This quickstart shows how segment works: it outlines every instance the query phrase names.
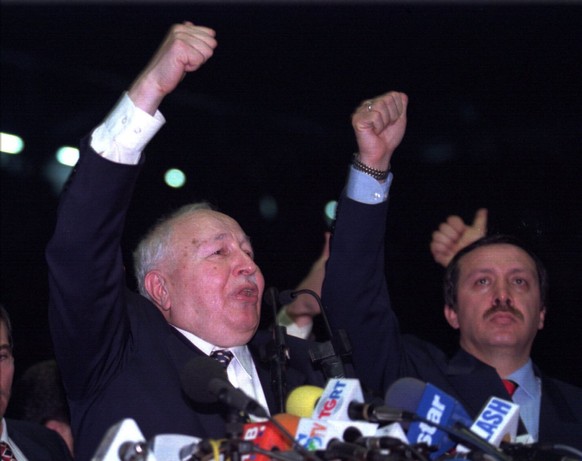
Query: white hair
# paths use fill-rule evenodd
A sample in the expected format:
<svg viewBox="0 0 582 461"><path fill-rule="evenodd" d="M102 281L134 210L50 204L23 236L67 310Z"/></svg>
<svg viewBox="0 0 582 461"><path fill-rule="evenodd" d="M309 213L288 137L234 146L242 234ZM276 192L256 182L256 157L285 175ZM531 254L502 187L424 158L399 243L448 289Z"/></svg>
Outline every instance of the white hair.
<svg viewBox="0 0 582 461"><path fill-rule="evenodd" d="M135 273L139 292L144 296L151 300L151 298L145 288L145 276L152 270L157 267L170 256L172 249L170 246L171 238L173 234L175 221L182 217L189 215L201 210L213 210L213 207L207 202L197 202L190 204L184 205L167 216L161 218L147 233L141 240L138 245L133 254Z"/></svg>

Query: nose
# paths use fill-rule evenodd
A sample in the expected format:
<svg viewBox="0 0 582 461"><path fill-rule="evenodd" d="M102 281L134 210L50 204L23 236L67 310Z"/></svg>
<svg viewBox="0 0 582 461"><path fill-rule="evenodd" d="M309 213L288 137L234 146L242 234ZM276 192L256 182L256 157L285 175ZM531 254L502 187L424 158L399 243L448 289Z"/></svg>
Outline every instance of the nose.
<svg viewBox="0 0 582 461"><path fill-rule="evenodd" d="M495 304L499 304L504 305L502 304L512 305L512 300L511 293L509 287L507 283L501 280L496 286L495 295Z"/></svg>
<svg viewBox="0 0 582 461"><path fill-rule="evenodd" d="M255 273L259 270L258 266L254 260L244 251L240 251L240 256L238 259L235 271L236 271L237 275L251 275Z"/></svg>

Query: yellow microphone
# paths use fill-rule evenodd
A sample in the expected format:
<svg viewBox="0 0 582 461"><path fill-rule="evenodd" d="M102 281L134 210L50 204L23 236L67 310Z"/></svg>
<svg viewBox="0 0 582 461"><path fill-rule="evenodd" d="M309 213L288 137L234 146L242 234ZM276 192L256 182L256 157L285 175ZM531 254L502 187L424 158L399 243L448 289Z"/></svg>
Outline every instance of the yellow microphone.
<svg viewBox="0 0 582 461"><path fill-rule="evenodd" d="M304 385L296 388L289 393L286 402L286 412L290 414L295 415L301 418L311 418L316 405L323 392L323 388L311 385Z"/></svg>

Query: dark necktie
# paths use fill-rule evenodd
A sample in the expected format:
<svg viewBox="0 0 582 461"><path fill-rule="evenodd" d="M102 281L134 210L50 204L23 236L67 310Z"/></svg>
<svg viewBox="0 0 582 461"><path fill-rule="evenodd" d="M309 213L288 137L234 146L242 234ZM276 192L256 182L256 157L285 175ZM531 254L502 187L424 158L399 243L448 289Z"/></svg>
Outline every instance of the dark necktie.
<svg viewBox="0 0 582 461"><path fill-rule="evenodd" d="M0 460L3 461L16 461L16 459L9 445L8 444L4 442L0 442Z"/></svg>
<svg viewBox="0 0 582 461"><path fill-rule="evenodd" d="M219 362L223 367L226 370L233 357L233 353L231 351L227 350L214 350L210 355L210 357Z"/></svg>
<svg viewBox="0 0 582 461"><path fill-rule="evenodd" d="M503 383L510 397L514 397L513 396L515 392L518 387L517 383L511 380L506 379L502 379Z"/></svg>

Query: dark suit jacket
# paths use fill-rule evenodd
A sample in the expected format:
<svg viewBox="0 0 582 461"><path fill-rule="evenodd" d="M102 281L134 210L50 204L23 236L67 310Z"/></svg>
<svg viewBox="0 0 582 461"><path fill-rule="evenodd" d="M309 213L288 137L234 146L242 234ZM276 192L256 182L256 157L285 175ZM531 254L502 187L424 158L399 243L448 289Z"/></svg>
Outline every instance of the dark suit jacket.
<svg viewBox="0 0 582 461"><path fill-rule="evenodd" d="M225 433L225 409L222 404L197 404L190 402L180 388L179 373L188 360L202 353L181 334L168 324L155 306L147 299L126 289L120 242L126 215L140 167L113 163L98 156L84 140L81 156L66 186L60 201L55 232L47 248L50 283L50 301L49 314L54 345L70 405L77 458L82 461L92 456L108 428L125 418L133 418L147 439L159 434L172 433L188 434L204 438L222 438ZM323 376L312 368L305 341L287 337L292 356L287 371L288 390L305 383L324 385ZM260 350L271 337L265 332L258 332L249 344L270 409L274 411L274 398L270 383L269 365L259 360Z"/></svg>
<svg viewBox="0 0 582 461"><path fill-rule="evenodd" d="M10 419L6 419L8 434L18 447L30 461L64 461L73 460L65 443L57 433L38 424L30 422Z"/></svg>
<svg viewBox="0 0 582 461"><path fill-rule="evenodd" d="M333 328L346 330L352 342L355 371L365 387L383 396L391 384L401 377L410 376L435 385L458 400L472 417L477 416L487 399L493 395L506 399L510 399L495 369L489 366L462 350L450 358L434 345L414 337L401 335L397 319L391 307L385 278L384 245L385 227L388 204L368 205L358 203L344 196L340 199L323 290L323 301L329 310L328 314ZM582 448L582 389L547 377L536 368L536 373L541 377L542 393L539 440L547 442L562 443Z"/></svg>

